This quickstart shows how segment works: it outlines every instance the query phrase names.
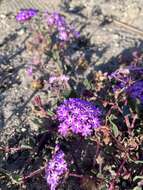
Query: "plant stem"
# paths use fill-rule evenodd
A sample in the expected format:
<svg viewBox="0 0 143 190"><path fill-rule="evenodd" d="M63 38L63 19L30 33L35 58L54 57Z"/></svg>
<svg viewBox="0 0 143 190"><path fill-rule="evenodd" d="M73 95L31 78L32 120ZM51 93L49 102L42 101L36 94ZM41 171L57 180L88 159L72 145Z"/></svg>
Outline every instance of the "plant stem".
<svg viewBox="0 0 143 190"><path fill-rule="evenodd" d="M121 174L121 172L126 161L126 156L125 156L119 168L116 173L116 176L114 178L111 182L109 186L109 189L107 190L115 190L115 183L117 179Z"/></svg>
<svg viewBox="0 0 143 190"><path fill-rule="evenodd" d="M6 148L0 147L0 151L2 151L6 153L10 153L24 150L34 150L30 147L26 146L23 146L14 148L4 147Z"/></svg>
<svg viewBox="0 0 143 190"><path fill-rule="evenodd" d="M85 176L76 174L72 173L69 173L69 176L80 178L83 178Z"/></svg>
<svg viewBox="0 0 143 190"><path fill-rule="evenodd" d="M39 169L32 172L28 175L27 176L23 176L20 180L20 181L24 181L23 182L28 179L39 174L40 173L41 173L45 170L46 166L46 165L43 167L42 167Z"/></svg>
<svg viewBox="0 0 143 190"><path fill-rule="evenodd" d="M42 167L39 169L32 172L28 175L26 176L22 176L24 177L20 178L19 182L24 182L26 180L30 179L30 178L35 176L41 173L45 170L46 166ZM73 173L69 173L68 176L76 177L78 178L82 178L85 176Z"/></svg>

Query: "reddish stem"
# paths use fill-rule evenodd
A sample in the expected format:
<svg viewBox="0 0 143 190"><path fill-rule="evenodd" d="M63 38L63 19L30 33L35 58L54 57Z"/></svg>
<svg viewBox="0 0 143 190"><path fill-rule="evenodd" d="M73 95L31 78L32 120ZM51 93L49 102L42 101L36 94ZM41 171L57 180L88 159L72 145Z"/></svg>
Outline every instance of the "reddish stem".
<svg viewBox="0 0 143 190"><path fill-rule="evenodd" d="M125 118L125 122L128 128L131 128L131 125L129 120L129 116L127 115L123 118Z"/></svg>
<svg viewBox="0 0 143 190"><path fill-rule="evenodd" d="M45 166L41 168L32 172L28 175L27 176L23 176L20 180L20 181L24 181L23 182L28 179L34 176L35 176L40 173L44 171L46 167L47 166Z"/></svg>
<svg viewBox="0 0 143 190"><path fill-rule="evenodd" d="M133 114L133 119L131 123L129 120L129 116L128 115L124 117L126 125L127 125L129 134L133 133L132 132L132 128L133 129L137 118L137 114L135 114L134 116Z"/></svg>
<svg viewBox="0 0 143 190"><path fill-rule="evenodd" d="M22 182L23 182L31 178L32 177L33 177L41 173L45 170L46 166L45 164L45 166L39 169L32 172L26 176L24 176L19 180ZM68 176L76 177L79 178L83 178L83 175L73 174L75 173L69 173Z"/></svg>
<svg viewBox="0 0 143 190"><path fill-rule="evenodd" d="M32 150L32 148L28 147L17 147L13 148L5 147L6 148L0 147L0 151L2 151L6 153L17 152L18 151L25 150L29 149L27 150Z"/></svg>
<svg viewBox="0 0 143 190"><path fill-rule="evenodd" d="M137 118L137 114L136 113L133 117L133 120L131 124L131 128L134 128L135 123Z"/></svg>
<svg viewBox="0 0 143 190"><path fill-rule="evenodd" d="M80 178L83 178L85 176L76 174L72 173L69 173L69 176Z"/></svg>
<svg viewBox="0 0 143 190"><path fill-rule="evenodd" d="M126 161L126 159L125 157L121 164L117 172L115 177L114 178L111 182L108 190L115 190L115 183L117 179L121 174L121 172Z"/></svg>

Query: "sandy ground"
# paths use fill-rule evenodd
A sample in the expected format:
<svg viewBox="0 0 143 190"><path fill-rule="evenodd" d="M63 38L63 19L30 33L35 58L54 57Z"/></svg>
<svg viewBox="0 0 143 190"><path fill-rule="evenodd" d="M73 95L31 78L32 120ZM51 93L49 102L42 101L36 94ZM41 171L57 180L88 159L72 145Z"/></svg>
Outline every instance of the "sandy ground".
<svg viewBox="0 0 143 190"><path fill-rule="evenodd" d="M93 0L85 1L86 0L68 1L63 1L59 2L59 0L54 3L42 0L38 7L36 0L26 1L11 0L8 7L7 3L10 1L2 0L0 6L0 43L0 54L1 90L4 84L7 85L12 82L9 79L15 78L15 83L11 85L7 90L0 94L1 113L0 114L1 121L0 123L1 127L8 126L10 121L13 121L13 117L17 117L14 111L18 107L19 97L24 97L23 103L27 101L25 95L26 91L21 88L19 74L22 67L21 60L24 65L24 42L26 35L23 30L20 29L20 24L16 23L15 18L16 11L23 6L24 8L32 6L33 7L37 7L42 11L45 9L50 11L57 10L65 14L69 20L73 22L80 30L82 35L88 36L90 39L90 43L91 47L85 48L86 53L90 58L91 63L84 75L88 75L92 70L101 68L109 71L114 66L119 66L116 58L121 54L124 56L128 55L135 49L142 49L142 45L143 32L139 31L143 29L143 0L129 0L125 1L113 0L106 1L102 0L97 1ZM112 17L114 22L109 23ZM140 30L136 30L132 27L135 27ZM5 5L8 9L4 8ZM17 67L17 70L13 69Z"/></svg>

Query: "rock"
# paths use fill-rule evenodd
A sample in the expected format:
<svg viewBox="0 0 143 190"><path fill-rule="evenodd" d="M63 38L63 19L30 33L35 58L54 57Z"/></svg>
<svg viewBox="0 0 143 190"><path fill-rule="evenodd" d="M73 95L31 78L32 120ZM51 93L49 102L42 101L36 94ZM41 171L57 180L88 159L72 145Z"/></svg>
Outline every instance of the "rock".
<svg viewBox="0 0 143 190"><path fill-rule="evenodd" d="M141 11L140 8L133 4L131 5L130 5L127 7L123 17L123 21L127 22L129 24L133 23L136 18L138 18Z"/></svg>
<svg viewBox="0 0 143 190"><path fill-rule="evenodd" d="M22 28L19 32L18 30L18 35L22 36L25 32L24 28L23 30Z"/></svg>

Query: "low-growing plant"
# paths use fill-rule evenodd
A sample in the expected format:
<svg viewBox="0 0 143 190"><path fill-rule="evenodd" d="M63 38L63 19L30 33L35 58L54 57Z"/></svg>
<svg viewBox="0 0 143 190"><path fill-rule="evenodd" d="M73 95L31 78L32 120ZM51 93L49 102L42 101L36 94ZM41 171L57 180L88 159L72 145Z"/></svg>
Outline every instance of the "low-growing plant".
<svg viewBox="0 0 143 190"><path fill-rule="evenodd" d="M29 54L29 60L26 70L28 75L32 76L32 80L36 80L36 86L39 80L39 87L32 87L38 91L43 88L47 79L50 91L59 97L54 106L43 102L42 98L36 95L32 102L32 111L35 118L34 122L39 122L39 127L36 133L36 137L41 137L39 142L35 141L32 136L33 143L28 142L26 146L15 147L1 147L0 150L3 154L13 154L20 151L29 151L29 158L33 158L36 154L38 159L39 153L41 153L39 169L33 171L26 175L22 174L13 175L4 169L0 168L0 173L7 176L15 186L24 184L33 177L37 177L42 173L50 190L62 189L68 189L68 184L70 180L79 179L80 185L76 184L76 189L95 190L137 189L141 189L143 182L143 169L142 171L143 157L143 118L142 114L143 106L143 63L142 54L133 56L133 60L127 67L122 67L111 73L104 73L101 71L96 71L91 80L86 79L83 81L86 89L80 93L76 93L71 83L69 83L70 77L66 74L69 72L65 50L70 47L70 43L79 37L79 33L66 22L66 18L58 13L52 13L46 12L43 16L42 22L44 23L44 27L40 24L31 30L31 36L27 44L27 50ZM32 9L21 11L16 18L19 21L27 21L39 13ZM63 88L70 89L68 94L63 93ZM40 78L36 78L36 73L40 71ZM50 63L52 67L47 67ZM54 91L58 89L58 93Z"/></svg>

